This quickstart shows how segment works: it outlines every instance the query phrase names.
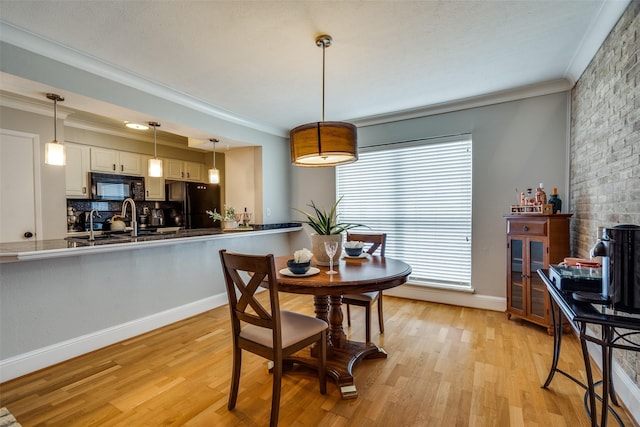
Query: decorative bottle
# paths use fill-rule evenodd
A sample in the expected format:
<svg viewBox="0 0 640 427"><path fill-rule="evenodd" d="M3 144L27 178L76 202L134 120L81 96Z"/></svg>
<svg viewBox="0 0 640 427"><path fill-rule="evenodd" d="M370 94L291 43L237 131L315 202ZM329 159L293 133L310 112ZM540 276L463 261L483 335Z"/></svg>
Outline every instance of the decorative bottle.
<svg viewBox="0 0 640 427"><path fill-rule="evenodd" d="M543 189L543 183L540 183L538 188L536 189L535 200L535 204L538 205L542 205L547 203L547 198L546 194Z"/></svg>
<svg viewBox="0 0 640 427"><path fill-rule="evenodd" d="M557 189L558 188L554 187L552 193L552 194L549 199L549 203L553 205L553 214L561 212L562 202L560 198L559 200Z"/></svg>

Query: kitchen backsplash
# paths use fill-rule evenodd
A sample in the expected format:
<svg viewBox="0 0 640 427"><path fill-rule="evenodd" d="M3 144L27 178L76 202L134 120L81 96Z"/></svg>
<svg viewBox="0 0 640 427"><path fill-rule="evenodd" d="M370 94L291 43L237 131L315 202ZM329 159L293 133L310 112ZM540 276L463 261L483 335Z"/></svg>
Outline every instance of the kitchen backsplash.
<svg viewBox="0 0 640 427"><path fill-rule="evenodd" d="M110 220L114 215L120 215L122 210L122 201L111 201L79 199L67 199L67 228L68 232L88 231L90 222L88 216L93 209L97 210L100 214L99 218L94 217L94 230L109 230ZM174 226L182 226L182 203L178 202L136 202L136 208L139 228L151 227ZM126 216L131 217L129 209ZM126 222L129 225L130 218Z"/></svg>

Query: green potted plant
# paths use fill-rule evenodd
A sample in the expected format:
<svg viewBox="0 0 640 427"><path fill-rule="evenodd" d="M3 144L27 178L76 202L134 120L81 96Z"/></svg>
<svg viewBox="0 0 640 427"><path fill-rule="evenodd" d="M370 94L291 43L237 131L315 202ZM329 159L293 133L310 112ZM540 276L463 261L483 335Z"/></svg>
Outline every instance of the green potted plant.
<svg viewBox="0 0 640 427"><path fill-rule="evenodd" d="M218 213L215 208L214 211L208 210L206 212L211 219L220 221L223 229L234 228L238 228L238 222L236 218L236 213L234 208L230 206L224 205L224 215Z"/></svg>
<svg viewBox="0 0 640 427"><path fill-rule="evenodd" d="M330 263L324 247L324 241L333 241L338 242L338 248L336 252L339 258L342 251L342 233L347 230L357 227L366 227L366 225L353 223L343 223L338 221L337 209L338 205L344 196L341 196L333 205L329 211L322 210L312 201L307 205L313 209L312 213L300 209L292 208L306 217L302 222L309 225L314 232L311 235L312 251L316 264L327 267Z"/></svg>

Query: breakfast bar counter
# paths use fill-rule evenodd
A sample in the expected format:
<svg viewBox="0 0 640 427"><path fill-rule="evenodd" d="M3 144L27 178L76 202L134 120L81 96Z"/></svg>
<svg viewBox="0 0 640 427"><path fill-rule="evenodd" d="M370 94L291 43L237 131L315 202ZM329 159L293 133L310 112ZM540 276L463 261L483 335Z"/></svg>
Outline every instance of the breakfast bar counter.
<svg viewBox="0 0 640 427"><path fill-rule="evenodd" d="M291 241L300 238L300 233L305 233L299 223L254 226L252 230L224 231L218 228L161 233L136 237L100 238L90 243L87 237L30 242L0 244L0 382L31 372L227 304L225 286L218 254L220 249L245 253L271 253L279 257L292 252Z"/></svg>
<svg viewBox="0 0 640 427"><path fill-rule="evenodd" d="M80 233L71 235L64 239L45 240L41 241L33 240L0 244L0 263L8 262L23 261L122 251L142 248L177 244L201 240L220 239L236 237L241 233L246 236L270 234L298 231L302 229L300 223L284 223L281 224L254 225L250 227L240 227L232 229L211 228L187 230L183 229L164 231L159 229L151 234L142 229L135 238L128 233L113 234L105 240L106 234L97 234L94 241L88 240L88 233Z"/></svg>

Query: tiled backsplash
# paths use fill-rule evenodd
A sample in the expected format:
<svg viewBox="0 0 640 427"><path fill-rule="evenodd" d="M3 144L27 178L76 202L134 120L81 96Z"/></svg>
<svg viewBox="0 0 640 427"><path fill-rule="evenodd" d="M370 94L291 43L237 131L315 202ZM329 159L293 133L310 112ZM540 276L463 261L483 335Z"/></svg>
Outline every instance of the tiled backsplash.
<svg viewBox="0 0 640 427"><path fill-rule="evenodd" d="M68 231L85 231L89 229L89 225L88 214L94 209L100 213L101 218L94 218L94 230L99 230L108 229L109 220L112 216L121 214L122 208L122 201L110 201L78 199L67 199L67 208L72 207L75 218L75 221L68 221ZM182 215L182 204L179 202L151 202L140 201L136 203L136 209L140 226L140 216L144 214L146 208L149 210L148 225L152 225L151 212L157 212L158 217L161 215L163 224L156 225L173 226L177 225L174 218ZM130 216L130 211L128 210L126 215Z"/></svg>

